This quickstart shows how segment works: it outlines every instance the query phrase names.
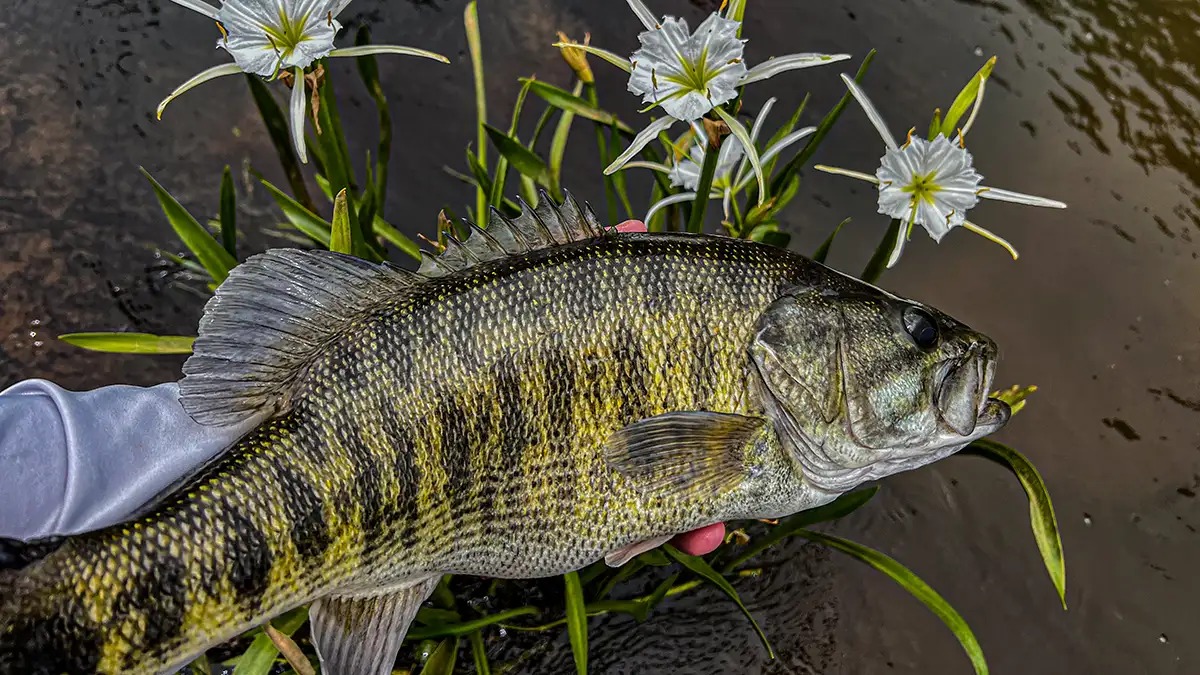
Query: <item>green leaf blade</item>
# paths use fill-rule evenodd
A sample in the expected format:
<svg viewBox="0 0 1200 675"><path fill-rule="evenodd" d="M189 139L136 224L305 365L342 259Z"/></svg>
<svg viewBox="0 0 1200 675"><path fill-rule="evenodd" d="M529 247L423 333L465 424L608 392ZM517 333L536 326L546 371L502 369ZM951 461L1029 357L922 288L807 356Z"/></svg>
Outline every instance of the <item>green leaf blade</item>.
<svg viewBox="0 0 1200 675"><path fill-rule="evenodd" d="M382 212L386 201L388 170L392 145L393 125L388 103L380 80L377 62L373 55L362 55L355 59L360 77L376 105L379 122L379 142L376 163L374 189L376 196L376 211ZM356 36L356 45L361 46L369 44L370 40L369 26L361 26Z"/></svg>
<svg viewBox="0 0 1200 675"><path fill-rule="evenodd" d="M173 229L182 241L194 254L215 282L220 283L227 278L230 270L237 266L237 262L205 228L161 185L142 167L141 172L150 182L162 209Z"/></svg>
<svg viewBox="0 0 1200 675"><path fill-rule="evenodd" d="M851 541L809 530L800 530L796 534L835 549L865 563L888 576L929 608L951 631L959 641L978 675L988 675L989 670L980 645L965 620L935 591L912 572L895 560L873 549Z"/></svg>
<svg viewBox="0 0 1200 675"><path fill-rule="evenodd" d="M1007 468L1018 478L1028 497L1031 526L1035 540L1047 571L1065 609L1066 575L1065 559L1057 520L1049 494L1043 479L1031 462L1015 449L985 438L974 441L964 452L990 460Z"/></svg>
<svg viewBox="0 0 1200 675"><path fill-rule="evenodd" d="M824 264L826 261L834 241L844 226L851 221L848 217L838 224L835 228L815 253L813 259L817 262Z"/></svg>
<svg viewBox="0 0 1200 675"><path fill-rule="evenodd" d="M683 565L683 566L717 587L730 597L749 620L767 651L769 658L774 659L774 651L768 639L756 620L746 607L733 587L725 578L701 558L683 553L667 543L660 548L671 558Z"/></svg>
<svg viewBox="0 0 1200 675"><path fill-rule="evenodd" d="M738 566L785 539L798 534L804 529L816 524L842 518L862 507L877 494L879 487L873 486L839 496L836 500L822 506L800 512L785 519L763 536L757 539L723 569L726 574L731 573Z"/></svg>
<svg viewBox="0 0 1200 675"><path fill-rule="evenodd" d="M350 227L349 212L347 201L346 190L342 189L335 198L333 218L329 248L331 251L346 254L354 254L355 248L354 233Z"/></svg>
<svg viewBox="0 0 1200 675"><path fill-rule="evenodd" d="M958 122L973 104L978 95L982 84L990 75L996 64L996 57L991 57L959 93L941 123L940 132L949 138L956 130Z"/></svg>
<svg viewBox="0 0 1200 675"><path fill-rule="evenodd" d="M398 248L407 255L419 261L421 257L419 245L386 221L382 219L377 210L374 221L374 230L377 235Z"/></svg>
<svg viewBox="0 0 1200 675"><path fill-rule="evenodd" d="M266 632L260 632L247 649L238 660L237 664L233 671L234 675L268 675L274 668L280 652ZM308 619L306 608L302 608L288 613L276 619L272 623L276 630L285 635L290 636L296 632Z"/></svg>
<svg viewBox="0 0 1200 675"><path fill-rule="evenodd" d="M516 140L507 134L485 123L484 127L487 135L497 149L519 173L530 178L540 185L548 187L550 173L548 165L537 154L526 148Z"/></svg>
<svg viewBox="0 0 1200 675"><path fill-rule="evenodd" d="M616 115L595 106L579 96L558 87L538 80L522 79L523 83L528 82L530 91L544 100L551 106L605 126L615 126L621 133L632 136L636 131L620 120Z"/></svg>
<svg viewBox="0 0 1200 675"><path fill-rule="evenodd" d="M226 251L236 260L236 196L230 167L226 165L222 177L220 196L220 208L219 212L220 222L221 242Z"/></svg>
<svg viewBox="0 0 1200 675"><path fill-rule="evenodd" d="M421 671L421 675L453 675L458 652L459 638L454 637L443 640L425 663Z"/></svg>
<svg viewBox="0 0 1200 675"><path fill-rule="evenodd" d="M468 635L468 638L472 653L473 664L475 668L476 675L491 675L490 663L487 654L485 645L480 631L474 631Z"/></svg>
<svg viewBox="0 0 1200 675"><path fill-rule="evenodd" d="M588 639L587 616L587 606L579 576L577 572L573 571L564 575L567 625L574 661L578 675L587 675Z"/></svg>
<svg viewBox="0 0 1200 675"><path fill-rule="evenodd" d="M489 205L496 207L502 203L508 172L508 158L502 155L498 161L495 172L495 180L489 195ZM525 80L514 107L508 132L509 137L519 142L517 134L520 119L528 93L531 80ZM533 142L528 147L532 150Z"/></svg>
<svg viewBox="0 0 1200 675"><path fill-rule="evenodd" d="M267 188L291 225L323 246L327 247L331 244L332 230L332 225L321 218L265 179L260 178L260 182Z"/></svg>
<svg viewBox="0 0 1200 675"><path fill-rule="evenodd" d="M481 166L485 167L485 174L487 165L486 146L487 102L480 30L477 4L476 0L471 0L464 10L464 23L472 67L476 103L478 159ZM477 218L482 221L485 217L489 191L481 182L477 189L476 204Z"/></svg>
<svg viewBox="0 0 1200 675"><path fill-rule="evenodd" d="M870 284L875 284L886 270L888 261L891 255L901 228L901 220L893 219L884 235L864 270L860 278Z"/></svg>
<svg viewBox="0 0 1200 675"><path fill-rule="evenodd" d="M188 336L164 336L140 333L100 332L61 334L58 339L71 345L92 351L108 353L137 354L191 354L195 338Z"/></svg>
<svg viewBox="0 0 1200 675"><path fill-rule="evenodd" d="M417 640L433 638L456 637L467 635L471 632L494 624L506 622L516 617L539 615L541 610L531 606L525 606L499 612L462 623L450 625L434 625L410 629L405 640Z"/></svg>
<svg viewBox="0 0 1200 675"><path fill-rule="evenodd" d="M308 192L306 183L291 140L288 124L281 109L261 77L251 74L245 76L253 98L293 193L301 204L312 210L316 208Z"/></svg>

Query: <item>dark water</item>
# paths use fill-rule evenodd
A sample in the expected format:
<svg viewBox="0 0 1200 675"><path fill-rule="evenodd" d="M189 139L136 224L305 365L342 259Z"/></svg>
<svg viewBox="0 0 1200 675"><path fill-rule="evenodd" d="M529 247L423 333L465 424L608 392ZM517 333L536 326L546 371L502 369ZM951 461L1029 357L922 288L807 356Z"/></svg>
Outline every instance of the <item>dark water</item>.
<svg viewBox="0 0 1200 675"><path fill-rule="evenodd" d="M1023 255L1018 264L984 240L957 231L939 247L920 237L883 285L939 306L995 337L1004 350L1000 381L1040 384L1040 394L1000 437L1026 452L1043 471L1060 515L1068 562L1068 612L1061 611L1033 546L1020 487L996 468L964 457L886 481L879 499L836 529L897 557L933 584L971 622L996 673L1200 673L1200 576L1200 262L1200 24L1195 3L1182 0L993 0L825 1L751 0L748 60L797 51L881 51L867 85L895 130L922 123L951 97L988 54L1001 60L970 144L988 184L1064 199L1072 208L1059 213L991 202L972 215L1014 242ZM150 247L177 248L136 168L145 165L197 213L215 213L218 172L227 163L276 171L269 145L241 81L211 83L176 102L161 124L152 120L155 103L179 81L226 58L213 50L210 25L163 0L92 0L80 3L9 0L0 16L0 293L0 386L37 375L77 389L119 382L146 384L177 378L179 359L86 355L54 342L57 333L101 328L191 333L203 299L169 282ZM906 673L970 672L957 643L921 605L879 575L842 557L796 545L774 557L764 576L739 586L782 654L768 664L749 627L715 592L669 603L643 627L624 619L596 620L592 641L595 672ZM357 0L345 16L369 19L377 40L433 48L456 58L452 67L395 58L380 61L399 130L388 217L411 233L431 230L439 207L471 202L473 193L438 170L443 163L461 167L462 148L473 139L470 73L460 26L462 3ZM481 7L494 121L504 119L523 74L565 84L568 74L549 45L558 28L623 53L633 50L638 23L617 0L506 0ZM838 177L813 175L783 218L801 250L813 250L837 220L853 216L831 259L838 267L858 271L884 228L869 191ZM879 153L878 140L861 115L849 113L817 160L868 170ZM813 90L812 122L842 93L833 70L789 74L755 89L780 96L783 110ZM602 201L590 129L579 125L567 185L592 201ZM370 129L375 115L347 64L341 71L347 123ZM278 218L259 189L243 178L242 222L269 229ZM604 102L630 120L638 116L620 78L599 63ZM571 659L563 641L529 659L529 672L566 672ZM682 0L656 0L654 9L699 19L705 11ZM272 243L255 234L248 249ZM357 138L360 157L373 139Z"/></svg>

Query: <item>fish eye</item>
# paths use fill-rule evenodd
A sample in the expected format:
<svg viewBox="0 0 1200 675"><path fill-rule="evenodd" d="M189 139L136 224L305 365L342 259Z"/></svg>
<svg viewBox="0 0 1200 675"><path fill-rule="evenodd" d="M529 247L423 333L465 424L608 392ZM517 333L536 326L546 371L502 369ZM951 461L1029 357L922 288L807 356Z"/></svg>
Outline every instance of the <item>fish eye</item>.
<svg viewBox="0 0 1200 675"><path fill-rule="evenodd" d="M933 318L925 311L916 307L908 307L903 314L904 327L918 347L924 350L930 349L937 345L939 337L939 331Z"/></svg>

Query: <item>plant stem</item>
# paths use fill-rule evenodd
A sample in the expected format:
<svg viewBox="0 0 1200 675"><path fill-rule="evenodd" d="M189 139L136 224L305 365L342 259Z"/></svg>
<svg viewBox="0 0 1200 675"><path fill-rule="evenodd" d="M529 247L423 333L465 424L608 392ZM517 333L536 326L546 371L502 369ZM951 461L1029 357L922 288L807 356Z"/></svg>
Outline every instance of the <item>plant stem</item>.
<svg viewBox="0 0 1200 675"><path fill-rule="evenodd" d="M604 180L607 211L609 223L614 225L617 221L618 211L615 186L611 175L605 175ZM609 159L604 126L596 124L595 129L601 165L607 165L611 160ZM585 88L586 100L594 107L599 108L597 91L594 84L587 84Z"/></svg>
<svg viewBox="0 0 1200 675"><path fill-rule="evenodd" d="M464 20L474 79L477 117L477 152L480 165L487 169L487 137L485 127L487 120L486 94L478 15L477 2L471 1L464 10ZM486 217L488 195L483 186L477 188L476 218L482 222Z"/></svg>
<svg viewBox="0 0 1200 675"><path fill-rule="evenodd" d="M696 197L693 201L691 214L688 225L688 231L692 233L700 233L703 229L705 214L710 195L712 182L719 159L720 147L714 146L710 143L706 149L704 162L699 183L696 190Z"/></svg>
<svg viewBox="0 0 1200 675"><path fill-rule="evenodd" d="M877 248L862 274L861 279L870 284L875 284L886 270L889 259L900 231L901 223L898 219L893 219L888 229L881 240Z"/></svg>

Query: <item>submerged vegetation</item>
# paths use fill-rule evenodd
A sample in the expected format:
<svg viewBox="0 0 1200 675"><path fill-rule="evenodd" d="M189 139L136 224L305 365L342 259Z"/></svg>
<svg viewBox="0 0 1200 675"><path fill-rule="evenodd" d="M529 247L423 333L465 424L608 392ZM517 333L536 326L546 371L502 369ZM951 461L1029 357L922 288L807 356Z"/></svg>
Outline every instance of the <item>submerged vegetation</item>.
<svg viewBox="0 0 1200 675"><path fill-rule="evenodd" d="M484 223L492 209L513 217L521 210L513 191L530 204L563 197L562 170L567 152L584 152L569 141L573 127L588 126L605 173L603 213L609 224L640 217L652 231L701 232L714 212L724 234L780 246L790 243L778 217L800 192L802 169L814 168L867 180L878 186L880 212L892 218L860 279L874 283L897 260L915 224L939 239L957 225L1008 244L964 218L980 197L1044 206L1064 206L1051 200L981 187L963 140L978 112L994 60L975 73L944 115L935 113L928 135L897 144L860 88L875 52L863 57L853 77L843 75L849 91L812 127L797 127L809 104L807 99L774 129L767 129L775 98L754 112L743 105L743 88L791 71L850 59L847 55L799 54L782 56L748 69L741 59L746 0L729 2L691 33L682 19L660 19L638 0L627 0L642 25L641 49L628 59L560 34L557 44L572 80L563 86L527 77L506 119L499 123L484 95L486 67L475 2L468 4L464 17L477 94L478 125L462 169L445 169L474 190L474 200L460 209L467 221ZM276 201L293 241L373 260L421 260L421 246L385 219L394 129L374 54L397 53L445 59L421 49L371 45L367 28L358 29L354 48L332 48L347 0L283 1L280 18L237 13L243 2L229 0L219 10L197 0L174 0L219 22L222 44L236 61L204 72L174 91L162 105L212 77L242 73L280 159L287 186L276 185L254 173ZM492 661L499 636L569 635L578 672L587 673L589 617L619 613L643 622L660 604L704 586L716 586L753 624L770 656L769 627L760 627L739 598L737 580L760 573L758 556L788 538L799 537L839 551L886 574L934 612L960 641L976 673L988 672L982 648L961 616L926 582L885 554L814 528L863 508L879 490L875 486L846 494L831 504L772 523L732 531L718 551L700 558L667 546L647 552L615 570L602 561L557 580L515 581L445 578L416 618L396 667L429 674L508 672L521 664ZM228 168L220 179L217 217L202 221L188 212L157 179L145 174L168 221L190 254L168 256L212 291L247 254L239 250L235 187ZM301 608L212 651L189 668L197 674L233 669L239 675L316 672L317 659L303 638L307 613ZM1032 530L1055 590L1065 607L1065 564L1051 501L1035 468L1019 452L990 440L979 440L965 452L995 461L1014 473L1029 496ZM853 98L861 105L888 148L878 172L871 175L809 163ZM362 164L349 155L328 57L350 57L378 112L378 145ZM630 124L602 107L589 56L630 72L629 89L647 102L648 124ZM113 333L62 335L67 342L97 351L189 354L192 337ZM447 206L425 240L436 251L468 229ZM631 195L624 174L630 170L650 170L654 179L650 195ZM1034 388L1015 387L998 395L1018 412ZM651 592L620 598L620 592L641 576ZM842 225L838 225L812 257L824 262ZM292 88L285 111L269 83ZM522 138L519 122L536 114L533 133ZM310 180L319 188L320 201L309 192ZM670 135L680 121L684 132Z"/></svg>

